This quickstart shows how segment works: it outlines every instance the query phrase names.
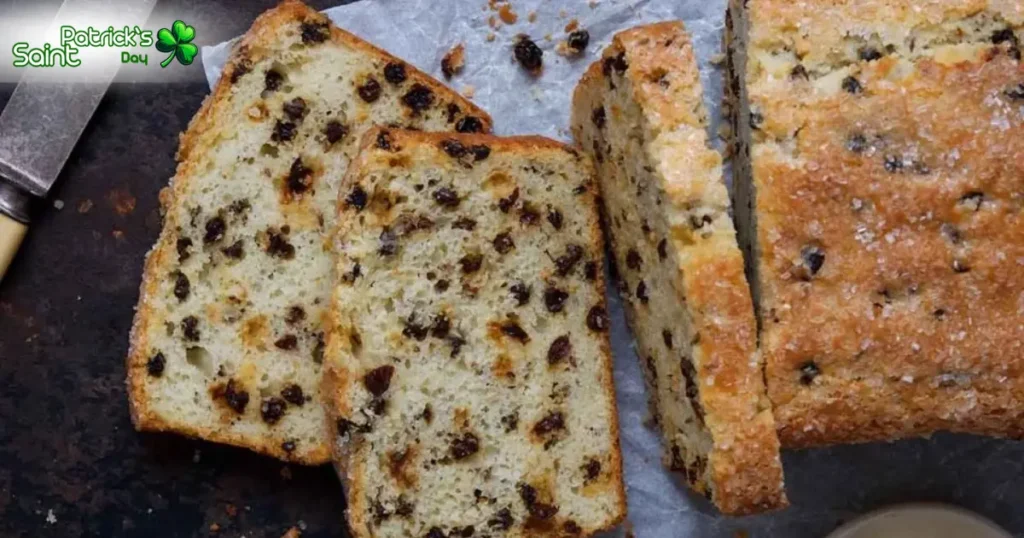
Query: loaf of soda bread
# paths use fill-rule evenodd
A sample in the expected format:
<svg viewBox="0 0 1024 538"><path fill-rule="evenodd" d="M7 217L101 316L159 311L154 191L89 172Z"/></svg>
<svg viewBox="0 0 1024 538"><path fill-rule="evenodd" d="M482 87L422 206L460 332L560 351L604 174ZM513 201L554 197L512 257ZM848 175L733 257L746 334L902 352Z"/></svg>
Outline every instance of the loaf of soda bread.
<svg viewBox="0 0 1024 538"><path fill-rule="evenodd" d="M1015 437L1024 437L1024 165L1024 67L1021 63L1021 41L1024 37L1024 4L1018 1L954 0L839 0L827 2L793 2L786 0L733 1L729 25L735 118L739 138L736 212L758 298L767 383L783 445L795 447L893 439L946 430Z"/></svg>
<svg viewBox="0 0 1024 538"><path fill-rule="evenodd" d="M327 340L324 393L338 436L337 461L347 489L349 526L354 537L585 537L623 520L625 508L602 270L603 243L598 222L597 191L589 158L561 144L539 137L500 138L482 135L433 134L387 129L369 133L341 188L335 287Z"/></svg>
<svg viewBox="0 0 1024 538"><path fill-rule="evenodd" d="M697 65L689 36L680 22L665 22L619 32L600 60L590 67L575 91L571 123L576 140L597 162L608 231L627 315L646 374L654 418L663 433L666 465L683 473L694 490L707 495L724 514L744 514L786 506L778 440L764 385L753 308L731 217L720 155L708 146L707 123Z"/></svg>
<svg viewBox="0 0 1024 538"><path fill-rule="evenodd" d="M487 131L491 123L486 114L416 69L330 24L326 18L299 2L287 1L259 17L234 50L222 77L180 140L178 172L161 197L166 214L162 232L146 263L127 365L132 417L137 429L170 431L243 447L291 461L315 465L329 461L328 432L319 396L324 338L322 320L330 293L332 264L326 235L335 224L337 188L356 150L359 136L374 123L402 125L427 130Z"/></svg>

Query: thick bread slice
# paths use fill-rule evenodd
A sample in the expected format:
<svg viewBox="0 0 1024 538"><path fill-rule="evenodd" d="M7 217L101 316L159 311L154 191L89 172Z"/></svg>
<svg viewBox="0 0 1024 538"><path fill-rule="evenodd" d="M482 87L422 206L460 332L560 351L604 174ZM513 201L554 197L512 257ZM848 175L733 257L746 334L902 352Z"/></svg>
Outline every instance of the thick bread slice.
<svg viewBox="0 0 1024 538"><path fill-rule="evenodd" d="M163 232L147 259L128 360L128 380L132 416L137 429L171 431L240 446L291 461L313 464L329 461L328 435L319 395L323 343L321 321L329 295L332 264L324 235L335 223L337 187L355 151L359 136L373 123L407 125L429 130L489 130L490 118L455 93L388 54L329 24L326 18L299 2L286 2L259 17L237 47L218 84L182 137L176 177L161 196L166 212Z"/></svg>
<svg viewBox="0 0 1024 538"><path fill-rule="evenodd" d="M692 488L710 497L722 513L743 514L786 506L778 441L762 378L760 357L756 349L756 324L731 217L720 155L708 147L707 126L698 71L689 37L681 22L666 22L631 29L616 35L600 61L591 66L574 92L572 126L577 142L597 159L606 218L628 316L645 369L655 418L664 435L666 465L685 474Z"/></svg>
<svg viewBox="0 0 1024 538"><path fill-rule="evenodd" d="M324 392L339 433L338 461L347 486L349 524L355 537L584 536L615 525L624 517L625 507L601 263L602 245L590 159L571 149L545 138L431 134L385 129L368 135L344 182L337 247L339 277L331 305Z"/></svg>
<svg viewBox="0 0 1024 538"><path fill-rule="evenodd" d="M751 0L732 4L732 52L740 151L748 175L738 177L737 217L747 233L753 276L760 288L761 335L768 387L783 444L795 447L901 438L943 429L1024 438L1024 101L1024 67L1021 63L1021 41L1024 37L1024 4L1018 1L952 0L841 0L826 2Z"/></svg>

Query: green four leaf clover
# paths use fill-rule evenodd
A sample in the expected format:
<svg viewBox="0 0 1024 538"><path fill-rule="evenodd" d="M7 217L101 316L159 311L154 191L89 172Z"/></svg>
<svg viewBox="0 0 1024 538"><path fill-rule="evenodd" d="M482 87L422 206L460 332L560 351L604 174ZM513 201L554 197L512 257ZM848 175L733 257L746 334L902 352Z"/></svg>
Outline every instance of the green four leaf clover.
<svg viewBox="0 0 1024 538"><path fill-rule="evenodd" d="M180 20L176 20L172 25L171 29L160 29L157 34L156 47L160 52L170 53L168 57L161 62L160 66L165 69L175 57L183 65L190 65L198 53L198 48L190 42L195 38L195 29Z"/></svg>

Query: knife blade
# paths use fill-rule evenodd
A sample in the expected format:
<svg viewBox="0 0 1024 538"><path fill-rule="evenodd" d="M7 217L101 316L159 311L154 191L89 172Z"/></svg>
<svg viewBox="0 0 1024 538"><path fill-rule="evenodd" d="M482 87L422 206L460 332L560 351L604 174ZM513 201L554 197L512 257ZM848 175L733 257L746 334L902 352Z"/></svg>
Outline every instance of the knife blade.
<svg viewBox="0 0 1024 538"><path fill-rule="evenodd" d="M0 116L0 278L2 278L24 235L30 218L31 197L45 197L52 186L120 67L114 51L106 51L101 61L95 51L87 51L90 63L87 71L62 71L49 68L36 68L26 71ZM106 25L143 25L157 0L137 0L130 2L114 2L95 0L65 0L50 28L91 21Z"/></svg>

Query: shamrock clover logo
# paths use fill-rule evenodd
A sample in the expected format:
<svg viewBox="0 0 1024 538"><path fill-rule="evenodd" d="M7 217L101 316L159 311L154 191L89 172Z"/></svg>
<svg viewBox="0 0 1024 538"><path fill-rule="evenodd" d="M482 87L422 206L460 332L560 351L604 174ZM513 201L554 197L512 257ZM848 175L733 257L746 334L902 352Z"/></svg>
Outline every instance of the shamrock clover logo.
<svg viewBox="0 0 1024 538"><path fill-rule="evenodd" d="M164 28L159 30L157 34L156 48L161 52L170 53L168 57L161 62L160 66L165 69L175 57L183 65L190 65L198 53L198 48L190 42L195 38L195 29L180 20L175 20L170 30Z"/></svg>

